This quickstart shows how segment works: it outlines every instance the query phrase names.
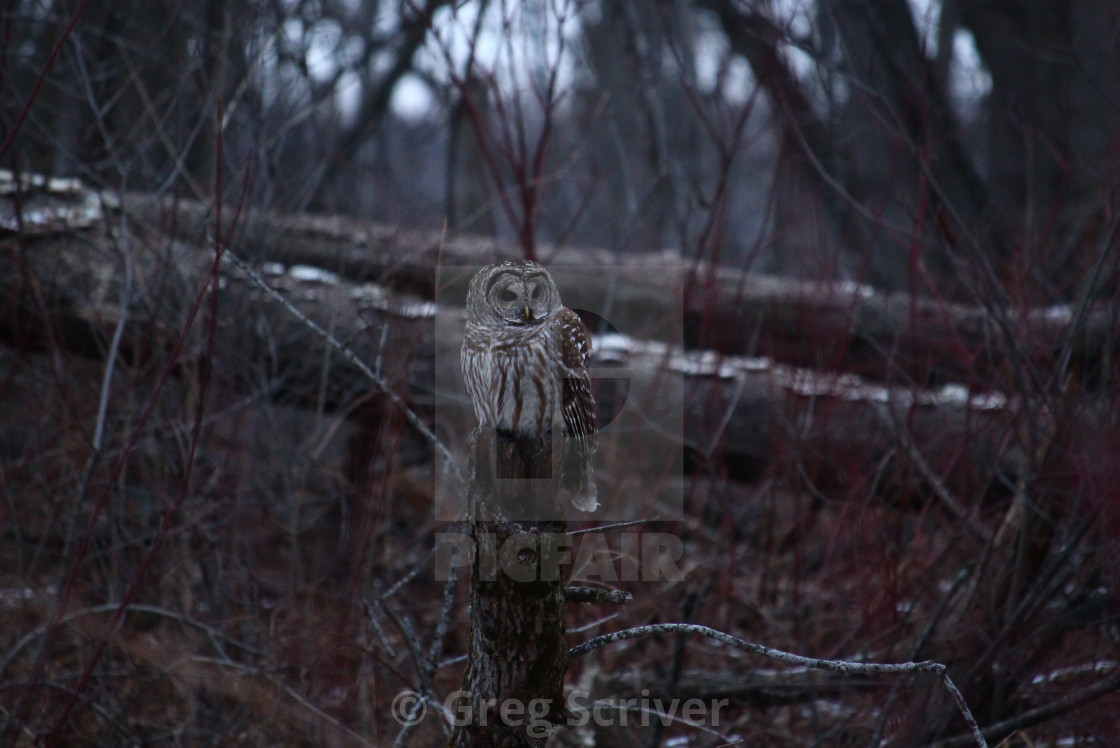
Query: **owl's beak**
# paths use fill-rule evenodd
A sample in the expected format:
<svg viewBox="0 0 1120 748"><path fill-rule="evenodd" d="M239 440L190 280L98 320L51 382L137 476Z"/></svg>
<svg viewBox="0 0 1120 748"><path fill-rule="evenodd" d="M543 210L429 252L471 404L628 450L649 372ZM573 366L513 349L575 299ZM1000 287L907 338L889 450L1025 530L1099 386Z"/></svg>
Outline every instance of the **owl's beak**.
<svg viewBox="0 0 1120 748"><path fill-rule="evenodd" d="M525 320L529 322L532 318L530 307L527 304L524 309L525 315Z"/></svg>

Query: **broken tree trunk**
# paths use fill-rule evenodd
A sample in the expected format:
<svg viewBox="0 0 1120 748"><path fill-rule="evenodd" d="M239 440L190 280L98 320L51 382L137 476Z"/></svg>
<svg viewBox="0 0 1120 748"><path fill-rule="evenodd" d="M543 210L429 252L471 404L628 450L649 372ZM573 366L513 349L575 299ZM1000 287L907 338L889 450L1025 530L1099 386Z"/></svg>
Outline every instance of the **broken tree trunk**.
<svg viewBox="0 0 1120 748"><path fill-rule="evenodd" d="M567 527L558 498L559 463L552 449L552 439L524 440L483 427L475 433L472 445L468 493L469 526L475 550L470 587L470 628L468 662L454 716L456 728L449 744L453 746L485 745L499 747L543 746L553 725L564 720L563 682L568 663L564 621L564 589L558 568Z"/></svg>

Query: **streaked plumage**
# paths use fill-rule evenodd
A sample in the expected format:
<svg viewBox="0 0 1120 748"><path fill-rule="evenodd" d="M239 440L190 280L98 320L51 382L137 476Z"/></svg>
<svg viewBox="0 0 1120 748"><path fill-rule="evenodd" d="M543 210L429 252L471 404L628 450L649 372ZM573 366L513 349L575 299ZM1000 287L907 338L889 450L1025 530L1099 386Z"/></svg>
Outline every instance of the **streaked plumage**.
<svg viewBox="0 0 1120 748"><path fill-rule="evenodd" d="M589 458L596 448L596 420L587 367L590 359L591 337L577 314L562 305L554 280L543 266L529 261L507 261L482 268L471 281L466 302L467 322L461 360L464 378L479 423L520 437L538 438L548 431L566 436L560 486L579 510L593 511L598 504Z"/></svg>

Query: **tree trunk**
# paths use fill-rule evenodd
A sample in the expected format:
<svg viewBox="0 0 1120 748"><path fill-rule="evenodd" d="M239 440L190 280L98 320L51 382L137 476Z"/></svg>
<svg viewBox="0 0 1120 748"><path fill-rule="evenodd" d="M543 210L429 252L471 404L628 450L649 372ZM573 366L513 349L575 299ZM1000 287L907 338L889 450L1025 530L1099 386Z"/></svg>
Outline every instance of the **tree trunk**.
<svg viewBox="0 0 1120 748"><path fill-rule="evenodd" d="M531 441L481 428L473 437L468 493L470 532L475 548L470 591L470 628L468 664L464 674L450 746L543 747L552 725L564 720L563 684L568 662L564 620L564 590L558 563L566 535L566 525L558 498L559 461L553 458L551 438Z"/></svg>

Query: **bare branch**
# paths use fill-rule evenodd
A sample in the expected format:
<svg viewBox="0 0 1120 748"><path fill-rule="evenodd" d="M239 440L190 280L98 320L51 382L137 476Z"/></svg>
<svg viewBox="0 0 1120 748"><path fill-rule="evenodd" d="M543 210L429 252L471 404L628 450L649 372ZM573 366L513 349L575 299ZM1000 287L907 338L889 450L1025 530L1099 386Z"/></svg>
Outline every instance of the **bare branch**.
<svg viewBox="0 0 1120 748"><path fill-rule="evenodd" d="M573 657L583 655L617 642L665 633L692 634L711 638L738 649L793 665L850 674L894 674L924 672L934 673L950 693L962 715L972 732L976 745L986 748L987 743L966 702L949 676L945 665L932 661L893 663L873 663L805 657L744 640L706 626L691 624L653 624L624 630L596 637L570 649L569 654Z"/></svg>
<svg viewBox="0 0 1120 748"><path fill-rule="evenodd" d="M231 251L227 249L226 254L250 280L346 359L360 370L392 404L400 409L408 423L438 451L443 461L445 469L452 474L460 485L465 485L465 481L457 463L449 450L422 419L410 408L393 388L345 345L298 309L274 289L243 260Z"/></svg>

